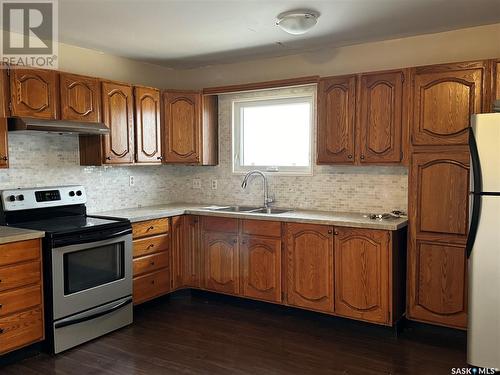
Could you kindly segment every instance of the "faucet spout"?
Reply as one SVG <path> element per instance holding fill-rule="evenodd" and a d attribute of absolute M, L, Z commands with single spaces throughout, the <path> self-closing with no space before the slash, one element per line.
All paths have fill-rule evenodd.
<path fill-rule="evenodd" d="M 274 202 L 274 199 L 269 196 L 269 192 L 268 181 L 267 177 L 262 171 L 256 170 L 252 170 L 246 174 L 242 182 L 241 186 L 244 190 L 248 185 L 248 181 L 251 176 L 256 175 L 261 176 L 263 179 L 263 183 L 264 203 L 264 207 L 269 208 L 270 204 Z"/>

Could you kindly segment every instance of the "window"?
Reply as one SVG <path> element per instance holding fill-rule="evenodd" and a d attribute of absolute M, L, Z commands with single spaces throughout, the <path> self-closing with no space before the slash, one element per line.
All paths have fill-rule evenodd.
<path fill-rule="evenodd" d="M 314 93 L 298 96 L 276 97 L 263 99 L 237 100 L 233 101 L 233 173 L 243 173 L 256 169 L 283 174 L 311 174 L 312 169 L 311 145 L 314 114 Z"/>

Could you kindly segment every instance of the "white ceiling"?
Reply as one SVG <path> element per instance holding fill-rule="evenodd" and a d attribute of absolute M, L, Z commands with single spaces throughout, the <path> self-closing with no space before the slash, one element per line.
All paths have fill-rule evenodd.
<path fill-rule="evenodd" d="M 59 0 L 59 37 L 62 42 L 130 58 L 178 68 L 191 68 L 207 65 L 245 60 L 257 57 L 285 55 L 328 46 L 338 46 L 455 29 L 466 27 L 500 22 L 500 0 L 315 0 L 309 1 L 285 0 Z M 274 25 L 275 17 L 281 12 L 301 8 L 317 10 L 321 15 L 315 28 L 305 35 L 299 36 L 289 35 Z"/>

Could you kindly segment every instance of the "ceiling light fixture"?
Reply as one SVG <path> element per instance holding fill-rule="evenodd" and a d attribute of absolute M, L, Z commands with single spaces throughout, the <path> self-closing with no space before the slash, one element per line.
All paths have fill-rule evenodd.
<path fill-rule="evenodd" d="M 309 10 L 295 10 L 282 13 L 277 16 L 276 25 L 289 34 L 298 35 L 304 34 L 316 25 L 319 15 L 317 12 Z"/>

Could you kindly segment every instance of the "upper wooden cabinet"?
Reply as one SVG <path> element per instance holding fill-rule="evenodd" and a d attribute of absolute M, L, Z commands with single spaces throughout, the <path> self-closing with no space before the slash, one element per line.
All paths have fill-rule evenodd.
<path fill-rule="evenodd" d="M 414 68 L 412 80 L 412 97 L 413 105 L 412 128 L 412 145 L 448 145 L 461 144 L 466 145 L 468 141 L 468 129 L 471 115 L 475 113 L 487 112 L 485 103 L 488 102 L 486 86 L 487 62 L 472 62 L 466 63 L 437 65 Z"/>
<path fill-rule="evenodd" d="M 11 112 L 11 115 L 22 117 L 31 117 L 43 119 L 58 119 L 59 105 L 58 101 L 59 97 L 58 72 L 52 70 L 30 69 L 24 69 L 16 68 L 10 71 Z"/>
<path fill-rule="evenodd" d="M 217 96 L 202 96 L 200 92 L 190 91 L 165 91 L 163 95 L 164 115 L 164 130 L 163 155 L 165 163 L 178 163 L 208 165 L 217 165 Z"/>
<path fill-rule="evenodd" d="M 146 87 L 134 87 L 135 105 L 135 129 L 136 151 L 136 162 L 141 163 L 161 163 L 162 158 L 161 145 L 160 99 L 160 93 L 157 89 Z"/>
<path fill-rule="evenodd" d="M 403 148 L 406 144 L 403 135 L 407 133 L 403 131 L 407 127 L 405 106 L 404 105 L 406 94 L 403 83 L 405 78 L 403 71 L 363 74 L 360 79 L 360 88 L 358 109 L 359 113 L 357 124 L 359 137 L 359 157 L 360 163 L 373 163 L 377 164 L 388 163 L 400 163 L 403 158 Z"/>
<path fill-rule="evenodd" d="M 355 162 L 355 108 L 356 76 L 347 76 L 345 77 L 338 77 L 324 78 L 320 80 L 318 88 L 318 132 L 317 142 L 318 146 L 317 157 L 317 163 L 323 164 L 336 163 L 344 163 L 351 164 Z"/>
<path fill-rule="evenodd" d="M 286 280 L 287 304 L 327 312 L 333 312 L 334 306 L 333 250 L 333 227 L 320 225 L 288 223 L 286 227 L 286 254 L 287 276 Z"/>
<path fill-rule="evenodd" d="M 130 85 L 107 81 L 103 81 L 102 86 L 103 114 L 103 119 L 105 124 L 110 130 L 109 134 L 103 136 L 103 155 L 105 164 L 126 164 L 134 162 L 133 103 L 133 91 Z"/>
<path fill-rule="evenodd" d="M 8 151 L 8 144 L 7 123 L 7 119 L 5 118 L 0 118 L 0 168 L 8 168 L 9 164 Z"/>
<path fill-rule="evenodd" d="M 391 323 L 390 308 L 391 288 L 392 284 L 391 271 L 391 263 L 390 232 L 384 231 L 349 228 L 335 228 L 335 312 L 340 315 L 385 324 Z"/>
<path fill-rule="evenodd" d="M 99 122 L 101 109 L 101 94 L 100 81 L 96 78 L 87 77 L 83 76 L 65 73 L 61 73 L 60 78 L 61 119 L 64 120 Z"/>

